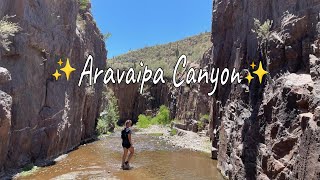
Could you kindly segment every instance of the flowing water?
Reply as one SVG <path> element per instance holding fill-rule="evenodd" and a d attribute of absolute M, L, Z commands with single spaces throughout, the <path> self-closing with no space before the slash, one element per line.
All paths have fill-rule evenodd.
<path fill-rule="evenodd" d="M 191 180 L 198 179 L 223 180 L 216 167 L 216 161 L 212 160 L 208 154 L 178 149 L 171 146 L 158 138 L 160 137 L 149 135 L 133 135 L 136 153 L 131 164 L 133 168 L 130 170 L 120 170 L 122 152 L 121 141 L 119 133 L 115 134 L 110 136 L 86 145 L 81 146 L 76 150 L 71 152 L 63 158 L 51 166 L 41 168 L 31 175 L 17 178 L 18 179 L 73 179 L 123 179 L 127 180 L 162 179 L 166 180 L 171 179 Z"/>

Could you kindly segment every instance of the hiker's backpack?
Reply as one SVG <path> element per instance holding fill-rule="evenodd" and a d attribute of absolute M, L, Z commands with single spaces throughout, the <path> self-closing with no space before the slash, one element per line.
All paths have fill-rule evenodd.
<path fill-rule="evenodd" d="M 122 140 L 126 139 L 126 129 L 123 129 L 121 132 L 121 138 Z"/>

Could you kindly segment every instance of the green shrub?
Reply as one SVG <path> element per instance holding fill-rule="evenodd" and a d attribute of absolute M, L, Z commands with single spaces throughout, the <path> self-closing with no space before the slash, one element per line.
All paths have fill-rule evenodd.
<path fill-rule="evenodd" d="M 268 55 L 267 56 L 268 49 L 268 41 L 270 40 L 271 34 L 271 29 L 273 22 L 273 21 L 268 19 L 263 23 L 261 23 L 258 19 L 254 18 L 254 29 L 252 29 L 252 32 L 256 33 L 259 44 L 260 51 L 265 59 Z"/>
<path fill-rule="evenodd" d="M 151 125 L 155 125 L 159 124 L 159 120 L 157 116 L 153 118 L 152 118 L 150 122 Z"/>
<path fill-rule="evenodd" d="M 161 105 L 158 114 L 154 117 L 152 118 L 151 116 L 147 116 L 143 114 L 141 114 L 138 116 L 138 120 L 137 125 L 139 128 L 147 128 L 151 125 L 155 125 L 160 124 L 165 125 L 170 124 L 172 120 L 170 120 L 170 110 L 165 105 Z"/>
<path fill-rule="evenodd" d="M 79 0 L 80 8 L 81 10 L 85 10 L 88 6 L 90 2 L 90 0 Z"/>
<path fill-rule="evenodd" d="M 160 106 L 159 112 L 156 117 L 158 118 L 158 121 L 159 123 L 164 125 L 169 124 L 171 123 L 170 116 L 170 112 L 169 108 L 164 105 Z"/>
<path fill-rule="evenodd" d="M 200 120 L 201 122 L 205 122 L 208 123 L 209 121 L 209 115 L 207 114 L 203 114 L 205 115 L 200 114 Z"/>
<path fill-rule="evenodd" d="M 108 130 L 108 126 L 107 128 L 108 125 L 104 119 L 100 117 L 101 118 L 98 118 L 97 126 L 96 128 L 97 132 L 99 135 L 103 134 L 107 134 Z"/>
<path fill-rule="evenodd" d="M 15 16 L 11 16 L 5 15 L 0 21 L 0 44 L 5 50 L 10 51 L 9 47 L 12 43 L 9 39 L 10 36 L 13 37 L 21 30 L 21 28 L 18 23 L 14 23 L 9 21 L 8 19 L 13 17 Z"/>
<path fill-rule="evenodd" d="M 177 129 L 173 129 L 170 131 L 170 135 L 173 136 L 177 134 Z"/>
<path fill-rule="evenodd" d="M 204 123 L 202 121 L 198 121 L 197 124 L 198 125 L 198 129 L 203 129 L 204 127 Z"/>
<path fill-rule="evenodd" d="M 205 115 L 201 115 L 200 119 L 203 120 L 209 120 L 209 115 L 207 114 L 203 114 Z"/>
<path fill-rule="evenodd" d="M 263 23 L 261 23 L 258 19 L 254 18 L 254 29 L 252 29 L 252 33 L 253 32 L 257 34 L 257 38 L 263 41 L 269 39 L 270 35 L 270 30 L 272 26 L 273 22 L 273 21 L 268 19 Z"/>
<path fill-rule="evenodd" d="M 138 116 L 138 118 L 137 127 L 142 128 L 148 128 L 151 124 L 151 118 L 150 116 L 146 116 L 142 114 Z"/>
<path fill-rule="evenodd" d="M 22 168 L 22 172 L 19 173 L 19 176 L 23 177 L 32 175 L 34 173 L 39 170 L 39 167 L 33 165 L 33 164 L 30 164 L 26 165 L 26 166 Z"/>
<path fill-rule="evenodd" d="M 105 94 L 104 92 L 105 97 L 106 95 L 108 99 L 108 105 L 107 105 L 105 110 L 101 113 L 101 115 L 98 119 L 97 125 L 96 129 L 98 134 L 106 134 L 109 132 L 107 131 L 112 131 L 115 126 L 115 125 L 119 118 L 119 112 L 117 104 L 117 100 L 112 90 L 110 89 L 109 88 Z"/>

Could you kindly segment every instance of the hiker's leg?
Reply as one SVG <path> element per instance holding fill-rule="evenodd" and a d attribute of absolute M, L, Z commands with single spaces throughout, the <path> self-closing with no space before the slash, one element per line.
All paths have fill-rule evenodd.
<path fill-rule="evenodd" d="M 128 161 L 129 163 L 134 153 L 134 147 L 131 146 L 129 149 L 129 153 L 130 152 L 127 162 Z"/>
<path fill-rule="evenodd" d="M 127 157 L 128 151 L 128 149 L 127 148 L 123 148 L 124 152 L 123 153 L 122 160 L 122 164 L 123 166 Z"/>

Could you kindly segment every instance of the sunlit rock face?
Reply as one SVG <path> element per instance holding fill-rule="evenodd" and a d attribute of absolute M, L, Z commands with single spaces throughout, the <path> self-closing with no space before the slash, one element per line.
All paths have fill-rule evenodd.
<path fill-rule="evenodd" d="M 231 179 L 320 179 L 320 173 L 320 127 L 319 110 L 320 106 L 319 45 L 319 20 L 320 0 L 309 1 L 289 0 L 282 1 L 260 0 L 248 0 L 222 1 L 214 0 L 213 7 L 212 40 L 214 47 L 206 54 L 201 66 L 237 68 L 241 71 L 249 68 L 253 60 L 257 65 L 260 60 L 269 73 L 263 80 L 264 86 L 260 84 L 256 77 L 248 87 L 246 80 L 241 84 L 231 84 L 218 88 L 209 105 L 211 121 L 210 126 L 210 132 L 216 152 L 214 153 L 219 162 L 218 166 L 225 175 Z M 279 33 L 281 37 L 273 36 L 268 40 L 268 58 L 259 56 L 257 35 L 251 31 L 254 27 L 254 17 L 263 22 L 269 19 L 274 21 L 270 31 Z"/>
<path fill-rule="evenodd" d="M 92 88 L 85 83 L 79 88 L 77 84 L 87 55 L 91 54 L 95 57 L 94 66 L 103 69 L 105 65 L 106 51 L 102 37 L 88 9 L 80 10 L 77 1 L 54 1 L 48 0 L 38 1 L 5 0 L 0 2 L 0 18 L 5 15 L 16 16 L 9 20 L 19 23 L 22 29 L 12 40 L 11 51 L 0 50 L 0 67 L 6 68 L 11 75 L 11 81 L 3 83 L 4 75 L 0 72 L 0 87 L 1 91 L 0 100 L 1 115 L 0 126 L 0 171 L 2 172 L 11 168 L 21 167 L 30 163 L 40 163 L 44 160 L 48 160 L 75 147 L 85 140 L 92 137 L 95 132 L 95 122 L 99 113 L 103 81 L 99 80 Z M 66 58 L 70 59 L 71 66 L 77 70 L 70 75 L 71 80 L 67 81 L 64 73 L 57 82 L 52 75 L 56 70 L 65 66 Z M 58 62 L 61 57 L 64 64 L 60 67 Z"/>

